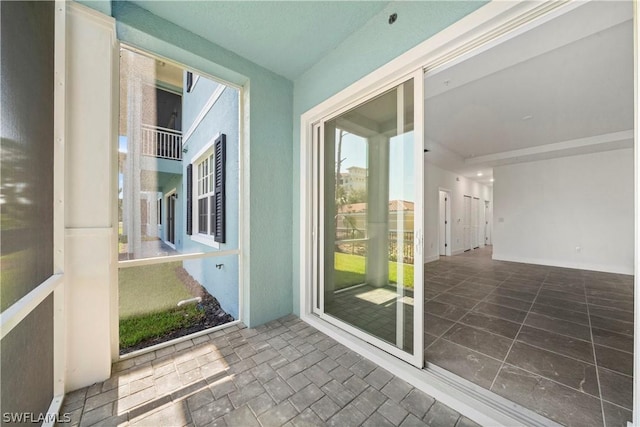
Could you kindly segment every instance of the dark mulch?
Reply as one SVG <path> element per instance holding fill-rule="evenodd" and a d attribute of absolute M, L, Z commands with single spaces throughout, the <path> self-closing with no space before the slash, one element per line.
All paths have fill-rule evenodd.
<path fill-rule="evenodd" d="M 120 349 L 121 355 L 191 334 L 230 322 L 236 320 L 223 310 L 216 298 L 211 295 L 185 270 L 181 267 L 178 267 L 175 272 L 195 298 L 198 296 L 202 298 L 201 302 L 197 304 L 198 309 L 204 311 L 204 316 L 188 327 L 172 331 L 162 336 L 145 340 L 129 347 Z"/>

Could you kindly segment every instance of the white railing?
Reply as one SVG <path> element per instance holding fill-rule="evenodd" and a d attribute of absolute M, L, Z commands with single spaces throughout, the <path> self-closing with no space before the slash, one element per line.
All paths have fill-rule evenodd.
<path fill-rule="evenodd" d="M 149 156 L 174 160 L 182 160 L 182 131 L 142 124 L 142 147 L 141 154 Z"/>

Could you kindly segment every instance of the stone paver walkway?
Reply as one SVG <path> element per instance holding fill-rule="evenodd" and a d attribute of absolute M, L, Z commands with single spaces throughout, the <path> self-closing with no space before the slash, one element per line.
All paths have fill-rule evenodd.
<path fill-rule="evenodd" d="M 392 426 L 472 427 L 476 424 L 303 322 L 295 316 L 289 316 L 253 329 L 235 326 L 114 364 L 112 377 L 104 382 L 69 393 L 66 397 L 61 412 L 71 414 L 71 425 L 208 426 L 250 427 L 257 426 Z"/>

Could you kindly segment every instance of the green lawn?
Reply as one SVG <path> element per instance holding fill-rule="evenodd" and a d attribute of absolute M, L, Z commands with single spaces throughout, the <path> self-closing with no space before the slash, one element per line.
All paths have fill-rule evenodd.
<path fill-rule="evenodd" d="M 121 319 L 119 324 L 120 334 L 120 349 L 127 348 L 147 339 L 160 337 L 172 331 L 188 327 L 195 323 L 204 316 L 204 312 L 198 309 L 196 305 L 191 304 L 179 308 L 137 316 Z"/>
<path fill-rule="evenodd" d="M 192 304 L 177 308 L 177 302 L 193 297 L 176 274 L 175 269 L 181 266 L 181 261 L 145 266 L 119 269 L 120 348 L 125 348 L 136 344 L 144 340 L 162 336 L 169 332 L 192 325 L 205 314 Z"/>
<path fill-rule="evenodd" d="M 181 266 L 181 261 L 144 266 L 119 269 L 119 306 L 121 319 L 146 314 L 163 311 L 176 307 L 178 302 L 192 297 L 180 279 L 176 276 L 175 269 Z"/>
<path fill-rule="evenodd" d="M 361 256 L 335 252 L 335 283 L 336 289 L 340 289 L 354 285 L 364 283 L 365 279 L 365 257 Z M 405 287 L 413 289 L 413 276 L 414 270 L 413 265 L 407 264 L 403 264 L 404 278 Z M 397 262 L 389 262 L 389 278 L 391 283 L 397 283 Z"/>

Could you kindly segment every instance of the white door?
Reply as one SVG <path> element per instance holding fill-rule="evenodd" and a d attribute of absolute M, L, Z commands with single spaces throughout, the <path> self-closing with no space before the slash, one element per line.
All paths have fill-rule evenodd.
<path fill-rule="evenodd" d="M 465 195 L 463 201 L 464 199 L 463 212 L 463 247 L 465 251 L 472 250 L 471 239 L 471 197 Z"/>
<path fill-rule="evenodd" d="M 479 199 L 474 197 L 472 200 L 472 246 L 474 249 L 479 248 L 480 244 L 479 234 L 480 230 L 479 225 Z"/>
<path fill-rule="evenodd" d="M 491 218 L 490 207 L 490 201 L 485 201 L 484 232 L 484 239 L 485 245 L 490 245 L 491 243 L 490 228 L 490 224 L 489 222 Z"/>
<path fill-rule="evenodd" d="M 443 256 L 447 254 L 447 249 L 449 245 L 449 242 L 447 230 L 448 220 L 449 206 L 448 193 L 444 191 L 439 191 L 439 254 Z"/>
<path fill-rule="evenodd" d="M 316 127 L 314 147 L 318 176 L 314 199 L 318 228 L 316 283 L 313 303 L 315 310 L 324 320 L 386 351 L 419 367 L 423 367 L 423 267 L 422 234 L 423 190 L 423 74 L 420 70 L 369 97 L 353 108 L 330 115 L 320 121 Z"/>

